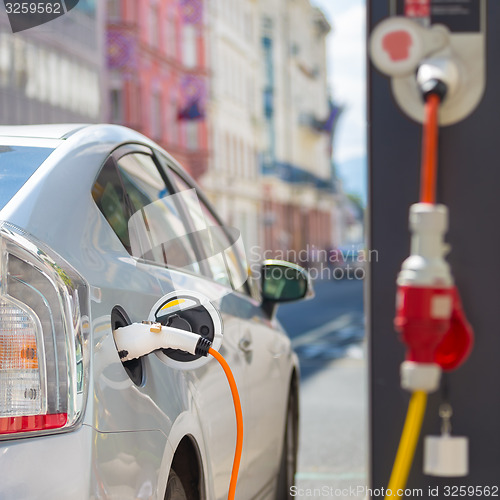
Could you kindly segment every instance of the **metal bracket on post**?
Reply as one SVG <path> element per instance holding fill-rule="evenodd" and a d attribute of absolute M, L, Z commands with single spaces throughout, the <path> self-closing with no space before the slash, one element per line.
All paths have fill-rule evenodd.
<path fill-rule="evenodd" d="M 446 82 L 449 90 L 440 110 L 439 122 L 441 126 L 450 125 L 462 120 L 472 113 L 481 100 L 485 90 L 486 72 L 486 0 L 476 0 L 462 7 L 461 18 L 457 20 L 451 5 L 442 4 L 439 11 L 445 14 L 438 15 L 433 13 L 436 8 L 430 1 L 426 11 L 411 10 L 408 6 L 400 7 L 401 2 L 393 2 L 393 16 L 385 19 L 376 26 L 371 35 L 370 44 L 371 59 L 378 70 L 391 77 L 392 92 L 396 101 L 403 112 L 417 122 L 424 122 L 424 105 L 415 75 L 421 66 L 426 73 L 446 75 L 451 80 Z"/>

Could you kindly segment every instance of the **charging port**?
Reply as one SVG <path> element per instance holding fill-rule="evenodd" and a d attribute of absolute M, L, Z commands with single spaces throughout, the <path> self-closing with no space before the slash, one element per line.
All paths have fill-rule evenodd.
<path fill-rule="evenodd" d="M 157 321 L 163 325 L 195 333 L 208 340 L 212 343 L 214 341 L 215 333 L 214 324 L 210 315 L 206 308 L 200 305 L 186 309 L 179 309 L 169 314 L 164 314 L 164 311 L 159 311 L 156 317 Z M 174 349 L 162 349 L 163 353 L 171 359 L 177 361 L 184 362 L 198 360 L 202 355 L 195 355 L 182 351 Z"/>
<path fill-rule="evenodd" d="M 144 371 L 142 358 L 138 358 L 122 362 L 124 368 L 128 375 L 135 385 L 140 386 L 144 385 Z M 124 309 L 120 306 L 115 306 L 112 311 L 111 316 L 111 322 L 112 330 L 114 331 L 119 328 L 127 326 L 132 323 Z"/>

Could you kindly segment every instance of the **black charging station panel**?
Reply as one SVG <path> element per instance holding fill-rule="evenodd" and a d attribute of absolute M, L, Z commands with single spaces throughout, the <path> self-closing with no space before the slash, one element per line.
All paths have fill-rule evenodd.
<path fill-rule="evenodd" d="M 441 394 L 430 395 L 422 434 L 407 487 L 423 490 L 419 498 L 433 498 L 428 489 L 439 487 L 437 498 L 447 498 L 445 486 L 500 487 L 500 96 L 500 29 L 500 0 L 490 0 L 487 4 L 487 74 L 486 91 L 480 104 L 468 118 L 456 124 L 440 129 L 440 136 L 438 201 L 447 205 L 450 213 L 450 229 L 446 238 L 453 248 L 448 259 L 461 294 L 466 314 L 474 329 L 476 337 L 474 349 L 466 364 L 446 377 L 449 383 L 449 398 L 453 407 L 452 434 L 470 437 L 470 475 L 460 478 L 437 478 L 423 475 L 423 436 L 440 434 L 438 410 Z M 367 288 L 368 317 L 370 346 L 370 487 L 375 488 L 387 487 L 407 409 L 409 394 L 400 388 L 399 367 L 404 358 L 404 349 L 393 328 L 397 274 L 403 261 L 409 254 L 408 210 L 410 205 L 418 200 L 421 139 L 421 125 L 412 121 L 400 112 L 392 96 L 389 79 L 379 73 L 368 62 L 369 173 L 369 215 L 368 219 L 369 247 L 378 251 L 378 261 L 372 261 Z M 368 30 L 390 15 L 392 1 L 368 0 Z"/>

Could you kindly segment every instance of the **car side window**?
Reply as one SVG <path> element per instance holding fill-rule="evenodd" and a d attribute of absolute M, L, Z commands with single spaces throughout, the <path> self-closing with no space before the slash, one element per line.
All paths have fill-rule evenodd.
<path fill-rule="evenodd" d="M 143 153 L 131 153 L 121 157 L 117 162 L 110 157 L 102 169 L 92 189 L 92 195 L 98 207 L 128 252 L 133 256 L 159 265 L 179 268 L 196 273 L 200 272 L 199 258 L 189 238 L 187 229 L 179 209 L 179 202 L 166 186 L 151 156 Z"/>
<path fill-rule="evenodd" d="M 247 275 L 246 260 L 241 240 L 234 228 L 222 227 L 214 215 L 203 201 L 198 197 L 195 189 L 191 186 L 174 171 L 168 170 L 176 189 L 182 196 L 183 201 L 187 207 L 187 211 L 202 243 L 206 258 L 214 280 L 243 293 L 250 293 L 246 285 Z"/>
<path fill-rule="evenodd" d="M 128 228 L 129 212 L 122 183 L 118 174 L 114 160 L 109 158 L 103 167 L 92 189 L 92 195 L 98 207 L 123 245 L 130 254 L 131 251 L 129 233 Z"/>
<path fill-rule="evenodd" d="M 180 213 L 179 204 L 175 194 L 171 193 L 165 184 L 152 157 L 142 153 L 130 153 L 118 159 L 118 167 L 132 210 L 129 225 L 130 244 L 133 255 L 155 263 L 184 269 L 196 273 L 200 272 L 199 260 L 189 238 L 188 231 Z"/>

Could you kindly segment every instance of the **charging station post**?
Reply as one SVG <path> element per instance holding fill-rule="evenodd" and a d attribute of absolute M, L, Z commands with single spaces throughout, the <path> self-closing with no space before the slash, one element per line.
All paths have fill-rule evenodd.
<path fill-rule="evenodd" d="M 443 103 L 444 119 L 440 132 L 437 201 L 449 207 L 450 221 L 447 239 L 452 249 L 448 257 L 467 315 L 476 333 L 475 349 L 465 364 L 457 371 L 446 375 L 438 391 L 430 395 L 427 413 L 407 487 L 409 491 L 420 491 L 423 498 L 453 496 L 454 491 L 471 497 L 500 495 L 500 433 L 497 427 L 500 420 L 500 399 L 496 393 L 495 383 L 500 377 L 500 364 L 496 359 L 500 350 L 496 313 L 500 306 L 500 265 L 496 260 L 495 250 L 500 248 L 500 233 L 495 224 L 495 215 L 500 212 L 500 169 L 496 169 L 498 144 L 496 131 L 500 114 L 500 61 L 498 57 L 500 32 L 494 28 L 500 20 L 500 2 L 479 0 L 455 2 L 431 1 L 418 3 L 423 8 L 419 17 L 410 9 L 412 2 L 401 0 L 382 2 L 372 0 L 368 4 L 368 26 L 370 35 L 380 22 L 394 15 L 413 17 L 425 28 L 440 24 L 453 42 L 449 54 L 470 62 L 472 68 L 482 68 L 484 79 L 472 69 L 471 79 L 466 75 L 465 96 L 459 89 L 455 95 L 460 104 Z M 370 208 L 368 222 L 369 248 L 378 250 L 379 260 L 371 264 L 368 286 L 368 306 L 370 349 L 370 487 L 374 490 L 386 488 L 403 424 L 409 396 L 400 386 L 399 367 L 404 358 L 404 347 L 394 329 L 396 277 L 409 251 L 408 208 L 418 199 L 421 132 L 420 116 L 423 105 L 413 86 L 413 74 L 398 76 L 391 81 L 370 64 L 368 74 L 369 120 Z M 453 431 L 469 438 L 469 471 L 465 477 L 438 477 L 423 474 L 423 437 L 440 433 L 444 418 L 440 407 L 445 399 L 453 408 Z"/>

